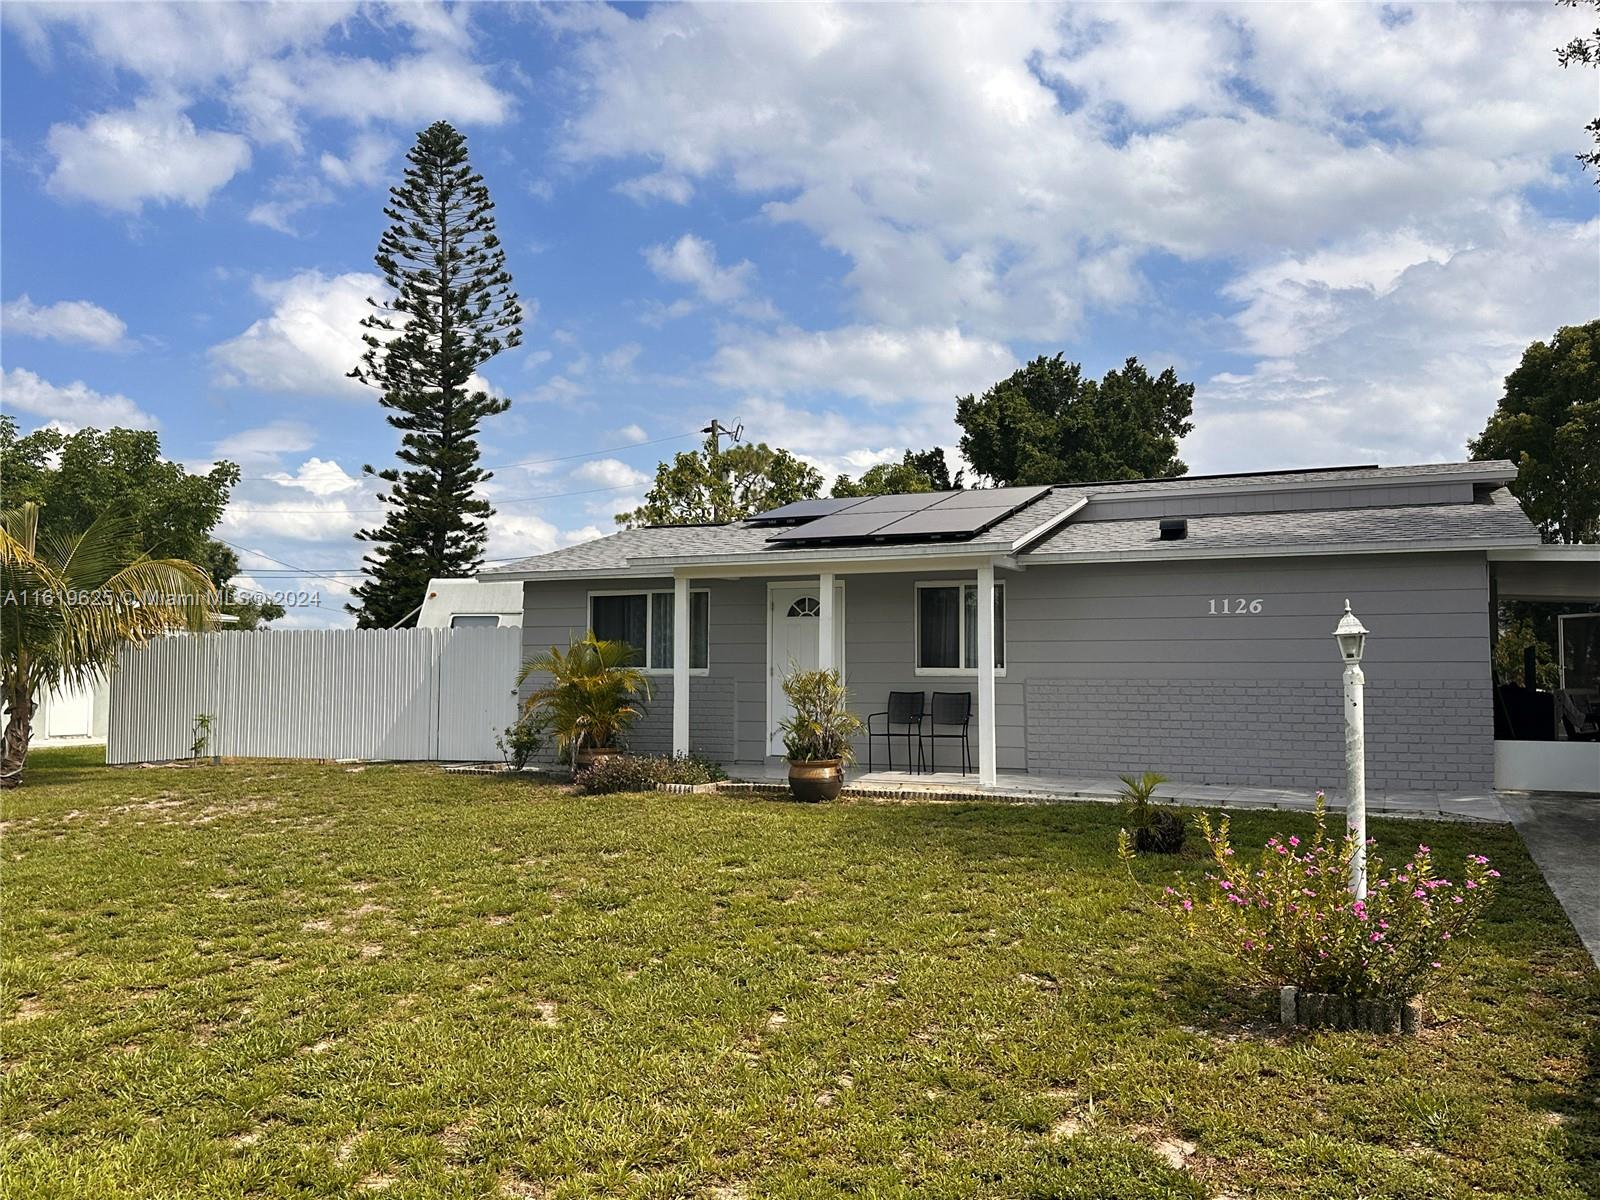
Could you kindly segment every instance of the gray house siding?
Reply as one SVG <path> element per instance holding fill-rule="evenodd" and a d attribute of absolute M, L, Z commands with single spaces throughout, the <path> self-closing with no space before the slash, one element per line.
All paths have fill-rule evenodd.
<path fill-rule="evenodd" d="M 1100 564 L 1027 570 L 1014 578 L 1008 612 L 1010 660 L 1022 667 L 1029 770 L 1081 774 L 1155 770 L 1186 781 L 1291 786 L 1339 785 L 1344 773 L 1340 671 L 1330 632 L 1346 596 L 1372 632 L 1367 645 L 1368 780 L 1376 788 L 1433 790 L 1492 787 L 1493 757 L 1487 566 L 1480 554 L 1432 554 L 1341 559 L 1262 559 L 1180 564 Z M 1211 601 L 1246 599 L 1246 616 L 1210 615 Z M 1262 613 L 1249 616 L 1248 601 L 1260 598 Z"/>
<path fill-rule="evenodd" d="M 1481 553 L 1038 566 L 997 575 L 1006 585 L 1006 673 L 996 681 L 997 766 L 1000 770 L 1079 774 L 1156 770 L 1183 781 L 1292 786 L 1339 785 L 1343 769 L 1339 671 L 1330 631 L 1347 596 L 1373 633 L 1366 652 L 1369 782 L 1374 788 L 1459 789 L 1492 786 L 1493 767 L 1487 566 Z M 759 761 L 767 754 L 766 579 L 697 583 L 710 591 L 710 671 L 691 678 L 691 745 L 722 760 Z M 892 689 L 977 691 L 975 677 L 918 675 L 915 670 L 914 588 L 917 581 L 968 577 L 932 570 L 921 574 L 845 575 L 845 668 L 857 712 L 879 710 Z M 584 631 L 590 590 L 669 589 L 671 582 L 601 579 L 527 583 L 523 649 L 530 654 Z M 671 679 L 658 674 L 650 713 L 631 737 L 635 749 L 666 753 L 671 743 Z M 1245 615 L 1211 615 L 1210 602 L 1246 600 Z M 956 750 L 948 742 L 940 749 L 940 768 L 954 767 Z"/>

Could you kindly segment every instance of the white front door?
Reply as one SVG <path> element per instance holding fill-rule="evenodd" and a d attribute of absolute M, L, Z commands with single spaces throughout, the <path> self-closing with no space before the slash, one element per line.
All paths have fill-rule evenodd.
<path fill-rule="evenodd" d="M 769 698 L 768 702 L 769 754 L 781 756 L 784 752 L 781 723 L 794 713 L 782 689 L 783 678 L 795 671 L 815 670 L 819 662 L 819 627 L 820 615 L 819 590 L 816 585 L 770 585 L 769 590 Z M 835 584 L 834 661 L 842 673 L 844 666 L 844 590 L 842 584 Z"/>

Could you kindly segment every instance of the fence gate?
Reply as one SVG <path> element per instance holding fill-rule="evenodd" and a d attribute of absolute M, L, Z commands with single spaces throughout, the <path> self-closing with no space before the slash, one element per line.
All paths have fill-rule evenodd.
<path fill-rule="evenodd" d="M 515 680 L 521 653 L 521 630 L 516 628 L 229 632 L 159 639 L 142 648 L 123 650 L 111 679 L 107 748 L 108 763 L 162 761 L 191 756 L 199 716 L 210 716 L 210 739 L 202 754 L 236 757 L 463 761 L 496 758 L 495 735 L 516 717 Z"/>

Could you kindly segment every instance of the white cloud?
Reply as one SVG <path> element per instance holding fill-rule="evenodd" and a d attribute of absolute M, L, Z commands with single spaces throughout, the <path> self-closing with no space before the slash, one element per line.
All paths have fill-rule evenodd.
<path fill-rule="evenodd" d="M 819 332 L 792 330 L 746 335 L 717 349 L 712 376 L 726 386 L 755 393 L 792 394 L 838 393 L 880 403 L 925 402 L 953 408 L 955 396 L 983 388 L 1013 371 L 1018 364 L 1008 347 L 994 340 L 968 337 L 956 328 L 894 331 L 868 326 L 853 326 Z"/>
<path fill-rule="evenodd" d="M 687 232 L 671 245 L 653 245 L 643 251 L 647 264 L 656 275 L 665 280 L 690 286 L 706 301 L 715 304 L 727 304 L 744 297 L 755 271 L 754 265 L 747 260 L 728 267 L 719 266 L 715 249 L 709 242 Z"/>
<path fill-rule="evenodd" d="M 624 441 L 638 443 L 648 440 L 648 432 L 636 423 L 630 423 L 617 431 L 617 436 Z"/>
<path fill-rule="evenodd" d="M 362 125 L 377 121 L 413 126 L 442 118 L 463 125 L 495 125 L 507 120 L 512 110 L 511 97 L 490 82 L 483 67 L 454 52 L 429 52 L 381 62 L 374 59 L 305 54 L 256 62 L 232 85 L 231 100 L 257 141 L 301 145 L 301 113 Z"/>
<path fill-rule="evenodd" d="M 13 368 L 5 372 L 3 390 L 0 394 L 6 408 L 32 414 L 51 424 L 66 429 L 123 427 L 141 429 L 155 429 L 158 425 L 157 419 L 124 395 L 100 393 L 79 380 L 66 385 L 54 385 L 25 369 Z"/>
<path fill-rule="evenodd" d="M 601 363 L 605 370 L 612 373 L 624 373 L 629 371 L 643 349 L 638 343 L 629 342 L 620 345 L 602 356 Z"/>
<path fill-rule="evenodd" d="M 369 133 L 362 133 L 352 140 L 349 152 L 343 159 L 325 151 L 319 159 L 319 164 L 325 175 L 332 181 L 342 186 L 370 186 L 381 183 L 386 177 L 390 160 L 398 150 L 398 145 L 393 139 Z"/>
<path fill-rule="evenodd" d="M 278 472 L 267 477 L 280 486 L 297 488 L 319 496 L 341 494 L 360 488 L 366 476 L 352 476 L 343 470 L 336 460 L 327 460 L 313 457 L 303 462 L 294 475 Z"/>
<path fill-rule="evenodd" d="M 1574 265 L 1593 264 L 1600 237 L 1600 221 L 1557 226 L 1513 216 L 1483 244 L 1446 252 L 1426 243 L 1373 245 L 1358 240 L 1344 250 L 1323 251 L 1249 279 L 1236 285 L 1237 295 L 1250 300 L 1238 319 L 1245 338 L 1266 338 L 1282 351 L 1247 372 L 1218 376 L 1197 388 L 1195 431 L 1184 443 L 1184 458 L 1198 471 L 1355 462 L 1401 463 L 1461 458 L 1467 440 L 1481 431 L 1526 345 L 1594 308 L 1594 275 Z M 1319 289 L 1313 318 L 1302 333 L 1283 337 L 1298 303 L 1294 288 L 1283 290 L 1282 279 L 1310 280 Z M 1330 278 L 1353 286 L 1323 285 Z"/>
<path fill-rule="evenodd" d="M 504 560 L 547 552 L 556 548 L 562 542 L 557 527 L 541 516 L 525 512 L 497 510 L 488 520 L 488 539 L 485 558 L 491 560 Z"/>
<path fill-rule="evenodd" d="M 297 421 L 282 420 L 236 432 L 213 444 L 212 455 L 216 458 L 245 463 L 256 463 L 275 460 L 281 455 L 302 452 L 315 444 L 316 436 L 309 426 Z"/>
<path fill-rule="evenodd" d="M 651 477 L 613 457 L 587 461 L 572 471 L 572 479 L 600 487 L 619 488 L 640 485 Z"/>
<path fill-rule="evenodd" d="M 694 190 L 693 184 L 683 175 L 667 172 L 657 172 L 629 179 L 618 185 L 616 191 L 640 203 L 652 200 L 661 200 L 680 205 L 686 205 L 693 198 Z"/>
<path fill-rule="evenodd" d="M 1147 297 L 1143 264 L 1155 253 L 1256 262 L 1371 233 L 1409 229 L 1432 242 L 1465 216 L 1485 212 L 1530 183 L 1556 182 L 1593 110 L 1593 78 L 1552 68 L 1549 50 L 1582 26 L 1580 17 L 1520 5 L 1416 6 L 1399 15 L 1386 6 L 929 7 L 813 6 L 658 6 L 637 17 L 600 12 L 569 16 L 589 90 L 564 147 L 573 159 L 617 159 L 693 183 L 713 178 L 763 202 L 768 219 L 796 223 L 844 258 L 859 320 L 901 328 L 958 326 L 977 337 L 1047 340 L 1073 336 L 1086 313 Z M 706 103 L 706 77 L 739 104 Z"/>
<path fill-rule="evenodd" d="M 252 386 L 266 391 L 321 395 L 359 395 L 368 390 L 346 375 L 359 363 L 363 350 L 361 320 L 372 311 L 366 300 L 384 297 L 383 279 L 370 273 L 349 273 L 331 277 L 307 270 L 282 281 L 258 281 L 255 293 L 273 306 L 271 315 L 256 321 L 239 335 L 211 348 L 210 355 L 222 383 L 232 386 Z"/>
<path fill-rule="evenodd" d="M 120 346 L 126 334 L 126 325 L 119 317 L 96 304 L 86 301 L 61 301 L 43 306 L 34 304 L 26 293 L 0 307 L 0 323 L 8 334 L 86 345 L 104 349 Z"/>
<path fill-rule="evenodd" d="M 148 100 L 132 108 L 97 114 L 81 125 L 57 124 L 51 127 L 45 142 L 55 161 L 47 185 L 54 194 L 70 198 L 85 199 L 116 211 L 137 212 L 146 201 L 182 203 L 197 208 L 251 162 L 249 143 L 238 134 L 213 130 L 200 131 L 174 102 Z"/>
<path fill-rule="evenodd" d="M 298 542 L 322 543 L 347 541 L 360 529 L 381 524 L 377 495 L 382 485 L 370 477 L 352 477 L 335 461 L 311 458 L 293 475 L 278 472 L 266 482 L 245 481 L 231 496 L 220 525 L 229 540 L 254 540 L 277 538 Z"/>

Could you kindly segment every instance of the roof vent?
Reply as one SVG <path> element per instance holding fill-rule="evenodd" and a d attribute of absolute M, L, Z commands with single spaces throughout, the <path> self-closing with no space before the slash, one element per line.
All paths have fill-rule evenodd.
<path fill-rule="evenodd" d="M 1162 519 L 1159 523 L 1159 539 L 1164 541 L 1186 540 L 1188 529 L 1187 519 L 1181 518 L 1174 519 Z"/>

